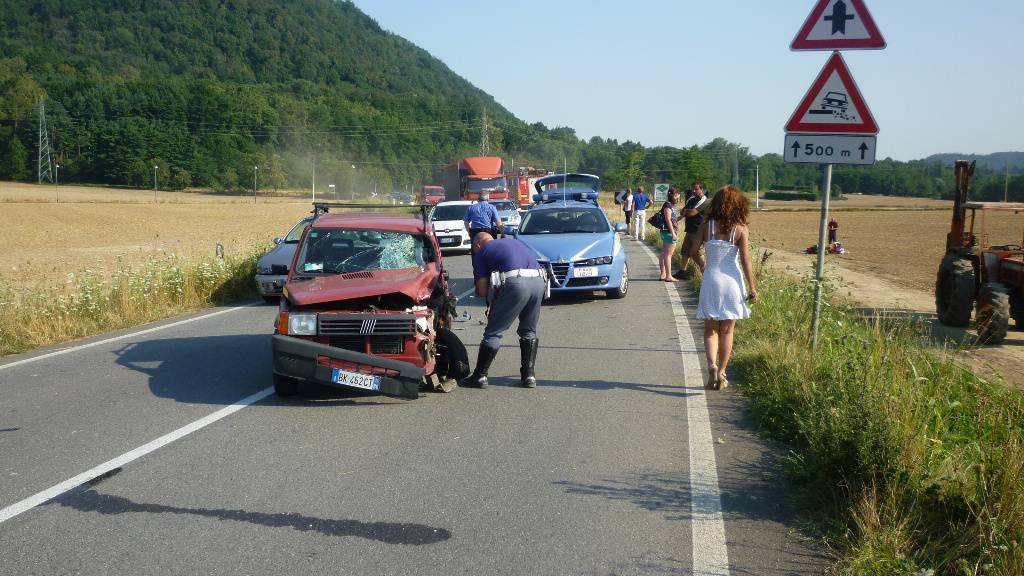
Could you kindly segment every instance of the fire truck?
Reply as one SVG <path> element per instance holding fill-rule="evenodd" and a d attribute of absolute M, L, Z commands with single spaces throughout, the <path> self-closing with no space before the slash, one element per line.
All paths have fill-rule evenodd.
<path fill-rule="evenodd" d="M 447 200 L 478 200 L 480 193 L 484 191 L 489 192 L 491 199 L 509 199 L 508 185 L 504 171 L 504 161 L 499 157 L 482 156 L 465 158 L 446 167 L 443 174 L 443 184 Z"/>
<path fill-rule="evenodd" d="M 526 209 L 532 202 L 533 191 L 535 182 L 539 179 L 545 176 L 553 174 L 551 171 L 529 167 L 523 167 L 518 170 L 518 175 L 512 177 L 512 188 L 516 190 L 518 204 L 522 209 Z"/>

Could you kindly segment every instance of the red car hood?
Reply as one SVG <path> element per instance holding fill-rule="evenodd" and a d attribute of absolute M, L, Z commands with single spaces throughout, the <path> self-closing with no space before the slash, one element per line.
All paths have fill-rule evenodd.
<path fill-rule="evenodd" d="M 438 275 L 435 263 L 424 269 L 414 268 L 317 276 L 311 280 L 289 281 L 285 288 L 288 299 L 297 306 L 305 306 L 356 299 L 394 293 L 403 293 L 416 302 L 420 302 L 428 298 Z"/>

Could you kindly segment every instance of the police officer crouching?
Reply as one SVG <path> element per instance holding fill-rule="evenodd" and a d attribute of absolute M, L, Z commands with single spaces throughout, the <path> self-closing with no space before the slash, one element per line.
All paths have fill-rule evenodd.
<path fill-rule="evenodd" d="M 461 382 L 461 386 L 484 388 L 488 385 L 487 377 L 488 371 L 499 349 L 502 335 L 518 317 L 518 332 L 521 351 L 521 385 L 533 389 L 537 384 L 534 371 L 539 343 L 536 332 L 547 284 L 545 274 L 528 248 L 518 240 L 511 238 L 495 239 L 488 232 L 480 232 L 473 238 L 472 251 L 476 296 L 486 297 L 493 281 L 497 292 L 489 307 L 488 320 L 480 346 L 475 371 Z"/>

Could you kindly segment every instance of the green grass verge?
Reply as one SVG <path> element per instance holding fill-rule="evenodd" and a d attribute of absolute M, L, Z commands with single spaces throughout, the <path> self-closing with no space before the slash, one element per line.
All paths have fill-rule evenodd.
<path fill-rule="evenodd" d="M 209 306 L 234 302 L 255 297 L 254 275 L 257 252 L 248 255 L 188 260 L 170 254 L 154 257 L 138 266 L 119 266 L 113 273 L 102 275 L 88 270 L 68 275 L 65 285 L 26 290 L 0 284 L 0 356 L 27 351 L 35 348 L 118 329 L 130 327 Z"/>
<path fill-rule="evenodd" d="M 863 320 L 844 306 L 823 305 L 819 349 L 812 353 L 808 334 L 812 309 L 812 283 L 769 273 L 758 280 L 762 298 L 750 320 L 739 323 L 734 365 L 742 375 L 742 387 L 763 433 L 791 446 L 790 468 L 805 504 L 839 554 L 838 573 L 863 575 L 987 574 L 1011 576 L 1024 574 L 1024 396 L 971 374 L 937 351 L 908 323 Z"/>
<path fill-rule="evenodd" d="M 733 367 L 741 374 L 741 386 L 762 433 L 791 447 L 788 462 L 802 508 L 838 558 L 834 573 L 845 575 L 909 576 L 966 575 L 1024 576 L 1024 395 L 973 375 L 931 344 L 917 327 L 908 322 L 867 320 L 831 297 L 833 290 L 825 285 L 818 351 L 812 352 L 809 333 L 814 283 L 763 269 L 757 278 L 761 298 L 751 319 L 738 323 Z M 660 249 L 660 238 L 648 228 L 648 244 Z"/>

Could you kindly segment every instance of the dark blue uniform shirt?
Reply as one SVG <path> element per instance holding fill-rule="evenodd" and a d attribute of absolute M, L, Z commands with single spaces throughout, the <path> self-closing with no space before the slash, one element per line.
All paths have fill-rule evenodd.
<path fill-rule="evenodd" d="M 645 193 L 639 193 L 634 195 L 634 199 L 633 199 L 635 211 L 645 211 L 648 206 L 651 202 L 651 200 Z"/>
<path fill-rule="evenodd" d="M 492 205 L 486 201 L 482 201 L 469 207 L 466 213 L 464 220 L 467 224 L 469 229 L 482 229 L 489 230 L 498 226 L 499 218 L 497 209 Z"/>
<path fill-rule="evenodd" d="M 493 271 L 504 272 L 520 269 L 539 269 L 539 265 L 535 257 L 526 245 L 513 238 L 495 239 L 484 245 L 480 251 L 473 256 L 474 279 L 488 278 Z"/>

